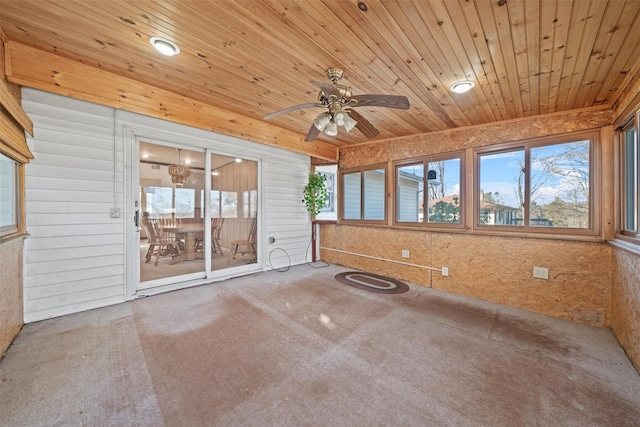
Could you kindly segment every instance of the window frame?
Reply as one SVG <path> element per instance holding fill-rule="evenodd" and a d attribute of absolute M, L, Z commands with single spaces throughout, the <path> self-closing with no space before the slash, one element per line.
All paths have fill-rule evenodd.
<path fill-rule="evenodd" d="M 339 190 L 338 223 L 355 224 L 384 225 L 388 224 L 388 201 L 389 197 L 388 180 L 388 163 L 379 163 L 375 164 L 345 169 L 338 171 Z M 364 191 L 365 187 L 364 182 L 365 176 L 365 172 L 375 171 L 376 170 L 384 170 L 384 197 L 383 204 L 384 214 L 382 220 L 378 220 L 364 219 L 365 210 L 364 197 L 365 193 Z M 344 198 L 346 195 L 344 188 L 344 176 L 353 173 L 360 173 L 360 183 L 361 187 L 360 202 L 360 219 L 345 219 L 344 216 L 345 203 Z"/>
<path fill-rule="evenodd" d="M 475 148 L 473 152 L 473 229 L 478 232 L 497 232 L 509 234 L 530 235 L 535 236 L 544 235 L 552 237 L 559 236 L 584 236 L 595 237 L 601 234 L 601 181 L 601 148 L 600 133 L 597 129 L 523 140 Z M 540 147 L 564 144 L 584 140 L 589 140 L 589 228 L 553 227 L 530 226 L 530 173 L 531 149 Z M 524 200 L 523 225 L 512 225 L 514 226 L 485 224 L 480 224 L 480 159 L 484 155 L 504 153 L 523 149 L 525 166 L 524 192 L 525 196 Z"/>
<path fill-rule="evenodd" d="M 394 174 L 393 179 L 393 227 L 406 227 L 426 229 L 436 229 L 463 230 L 466 226 L 466 209 L 465 200 L 466 188 L 465 184 L 466 168 L 465 164 L 466 154 L 464 150 L 457 150 L 459 151 L 448 152 L 397 161 L 393 162 L 392 166 Z M 398 172 L 399 168 L 410 165 L 422 163 L 424 167 L 423 188 L 427 188 L 427 173 L 429 163 L 456 159 L 460 161 L 460 170 L 459 181 L 460 189 L 459 193 L 460 219 L 458 223 L 431 222 L 425 220 L 424 222 L 398 221 L 399 213 L 399 181 Z M 428 218 L 428 200 L 423 195 L 424 211 L 425 218 Z"/>
<path fill-rule="evenodd" d="M 616 169 L 615 171 L 619 185 L 616 185 L 617 193 L 617 201 L 615 207 L 616 226 L 615 233 L 615 237 L 635 244 L 640 246 L 640 133 L 638 129 L 640 125 L 640 105 L 636 105 L 633 109 L 630 115 L 626 116 L 624 120 L 616 128 Z M 633 207 L 634 215 L 635 230 L 631 231 L 626 229 L 627 195 L 627 171 L 626 166 L 627 154 L 625 148 L 627 131 L 633 127 L 634 128 L 635 144 L 635 168 L 633 172 L 635 184 L 635 202 Z"/>
<path fill-rule="evenodd" d="M 13 175 L 13 204 L 15 223 L 10 225 L 0 226 L 0 240 L 12 238 L 15 236 L 25 234 L 25 224 L 24 217 L 25 213 L 24 186 L 24 164 L 11 156 L 1 151 L 0 150 L 0 155 L 6 158 L 12 163 Z"/>

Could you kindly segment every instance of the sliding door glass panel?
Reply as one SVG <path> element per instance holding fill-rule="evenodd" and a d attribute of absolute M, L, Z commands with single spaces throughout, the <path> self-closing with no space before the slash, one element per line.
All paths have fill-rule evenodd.
<path fill-rule="evenodd" d="M 258 235 L 257 231 L 258 217 L 258 166 L 257 162 L 245 159 L 211 154 L 211 201 L 210 205 L 211 227 L 211 244 L 212 270 L 216 270 L 256 263 L 257 259 Z"/>
<path fill-rule="evenodd" d="M 140 282 L 156 282 L 161 285 L 197 277 L 204 277 L 205 272 L 204 257 L 205 257 L 203 208 L 204 204 L 204 152 L 140 142 L 139 172 L 140 180 L 139 186 L 140 214 Z"/>

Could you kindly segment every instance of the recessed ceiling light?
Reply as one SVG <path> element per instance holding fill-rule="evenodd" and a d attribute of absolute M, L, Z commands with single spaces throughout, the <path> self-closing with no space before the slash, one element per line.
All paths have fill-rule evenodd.
<path fill-rule="evenodd" d="M 237 158 L 236 157 L 235 162 L 239 163 L 242 162 L 242 159 L 240 158 Z"/>
<path fill-rule="evenodd" d="M 158 37 L 151 37 L 149 40 L 152 46 L 153 46 L 161 53 L 168 56 L 173 56 L 179 54 L 180 50 L 178 46 L 174 43 L 166 39 Z"/>
<path fill-rule="evenodd" d="M 457 93 L 463 93 L 468 91 L 474 87 L 475 83 L 471 81 L 460 81 L 455 83 L 450 86 L 450 91 Z"/>

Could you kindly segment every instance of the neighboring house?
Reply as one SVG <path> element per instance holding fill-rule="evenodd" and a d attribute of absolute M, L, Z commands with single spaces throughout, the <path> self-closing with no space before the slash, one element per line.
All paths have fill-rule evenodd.
<path fill-rule="evenodd" d="M 480 204 L 480 220 L 483 224 L 502 225 L 515 225 L 521 215 L 521 209 L 516 208 L 496 203 L 483 201 Z"/>

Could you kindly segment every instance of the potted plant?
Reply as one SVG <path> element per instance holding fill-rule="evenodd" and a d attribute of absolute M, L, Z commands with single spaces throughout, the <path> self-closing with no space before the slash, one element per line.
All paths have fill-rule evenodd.
<path fill-rule="evenodd" d="M 310 215 L 314 217 L 319 213 L 322 208 L 328 205 L 328 195 L 326 187 L 326 175 L 318 172 L 309 174 L 309 178 L 308 183 L 305 187 L 303 193 L 303 200 Z"/>

